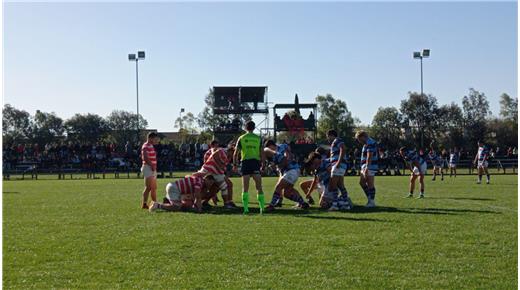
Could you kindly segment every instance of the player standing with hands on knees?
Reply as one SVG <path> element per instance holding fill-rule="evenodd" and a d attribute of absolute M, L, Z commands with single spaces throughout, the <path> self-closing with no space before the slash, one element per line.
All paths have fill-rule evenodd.
<path fill-rule="evenodd" d="M 147 201 L 150 193 L 153 202 L 157 202 L 156 192 L 157 190 L 157 155 L 154 146 L 158 143 L 159 139 L 157 132 L 150 132 L 147 136 L 147 141 L 142 145 L 141 152 L 142 164 L 141 171 L 143 175 L 145 182 L 145 188 L 142 194 L 142 200 L 141 207 L 144 209 L 148 209 Z"/>
<path fill-rule="evenodd" d="M 406 147 L 400 147 L 400 154 L 402 158 L 409 164 L 411 172 L 409 191 L 409 193 L 406 197 L 412 199 L 415 187 L 415 182 L 419 177 L 420 189 L 420 194 L 418 198 L 424 198 L 424 188 L 425 190 L 424 181 L 424 176 L 426 172 L 427 168 L 427 164 L 425 160 L 414 150 L 407 151 Z"/>
<path fill-rule="evenodd" d="M 233 156 L 233 171 L 237 171 L 238 156 L 240 151 L 241 160 L 242 190 L 243 188 L 242 196 L 243 210 L 244 214 L 249 213 L 249 185 L 251 176 L 255 182 L 258 202 L 260 206 L 260 213 L 263 213 L 265 205 L 265 198 L 262 186 L 261 173 L 263 165 L 265 161 L 265 156 L 262 147 L 262 142 L 261 137 L 253 133 L 256 124 L 252 121 L 248 121 L 245 126 L 247 133 L 240 136 L 236 144 L 236 149 Z"/>
<path fill-rule="evenodd" d="M 374 182 L 375 176 L 378 170 L 378 149 L 377 142 L 371 138 L 369 136 L 366 132 L 361 130 L 356 133 L 355 137 L 357 141 L 363 145 L 361 156 L 361 165 L 360 184 L 368 200 L 366 207 L 375 207 L 375 197 L 376 191 Z"/>

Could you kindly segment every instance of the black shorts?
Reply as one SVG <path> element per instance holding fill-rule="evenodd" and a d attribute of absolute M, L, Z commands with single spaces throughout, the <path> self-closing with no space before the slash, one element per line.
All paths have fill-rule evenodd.
<path fill-rule="evenodd" d="M 242 160 L 241 163 L 241 174 L 242 176 L 247 175 L 260 174 L 260 169 L 261 165 L 259 160 L 253 159 L 248 159 L 246 160 Z"/>

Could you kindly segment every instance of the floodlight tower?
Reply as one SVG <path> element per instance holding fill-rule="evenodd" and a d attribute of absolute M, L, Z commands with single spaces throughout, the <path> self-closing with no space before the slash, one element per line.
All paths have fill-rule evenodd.
<path fill-rule="evenodd" d="M 420 65 L 421 83 L 421 98 L 423 95 L 423 58 L 429 58 L 430 54 L 430 49 L 423 49 L 422 52 L 418 51 L 414 52 L 413 54 L 413 58 L 416 59 L 420 59 Z M 423 129 L 423 122 L 421 119 L 421 148 L 425 147 L 424 146 Z"/>
<path fill-rule="evenodd" d="M 145 58 L 145 52 L 143 51 L 138 51 L 137 54 L 128 54 L 128 60 L 131 61 L 135 61 L 136 65 L 136 90 L 137 110 L 137 120 L 136 124 L 137 128 L 136 127 L 137 135 L 137 142 L 139 142 L 140 121 L 139 116 L 139 96 L 138 75 L 138 64 L 139 60 L 144 60 Z"/>

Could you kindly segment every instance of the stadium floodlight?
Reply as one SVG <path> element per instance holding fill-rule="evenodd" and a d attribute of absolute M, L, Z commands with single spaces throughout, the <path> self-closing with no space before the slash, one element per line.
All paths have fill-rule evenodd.
<path fill-rule="evenodd" d="M 128 54 L 128 60 L 131 61 L 135 61 L 136 65 L 136 91 L 137 109 L 136 116 L 137 120 L 136 125 L 137 138 L 137 142 L 139 142 L 139 137 L 140 137 L 139 133 L 140 129 L 139 108 L 139 99 L 138 78 L 138 61 L 140 60 L 144 60 L 145 58 L 145 52 L 143 51 L 138 51 L 137 54 Z"/>
<path fill-rule="evenodd" d="M 413 53 L 413 58 L 416 59 L 420 59 L 420 67 L 421 85 L 421 98 L 423 95 L 423 58 L 429 58 L 430 54 L 430 49 L 423 49 L 422 52 L 416 51 Z M 423 141 L 423 131 L 421 127 L 421 148 L 424 146 Z M 423 126 L 423 122 L 421 122 L 421 126 Z"/>

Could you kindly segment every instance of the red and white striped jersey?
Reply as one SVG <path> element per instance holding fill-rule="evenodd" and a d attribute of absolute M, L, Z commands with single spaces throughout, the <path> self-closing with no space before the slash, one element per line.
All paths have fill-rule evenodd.
<path fill-rule="evenodd" d="M 203 179 L 202 177 L 194 176 L 186 176 L 186 177 L 175 182 L 176 186 L 180 189 L 181 194 L 194 194 L 197 189 L 200 191 L 202 189 L 203 185 Z"/>
<path fill-rule="evenodd" d="M 202 167 L 204 169 L 210 173 L 215 174 L 224 174 L 226 170 L 226 166 L 229 162 L 225 150 L 221 148 L 216 148 L 218 149 L 211 149 L 206 152 L 204 156 L 204 163 Z M 220 163 L 221 164 L 217 163 L 216 159 L 219 159 Z"/>
<path fill-rule="evenodd" d="M 145 165 L 146 165 L 146 163 L 144 159 L 145 152 L 146 152 L 150 161 L 153 166 L 156 166 L 157 162 L 157 158 L 155 149 L 152 143 L 147 142 L 142 145 L 141 152 L 142 164 Z"/>

